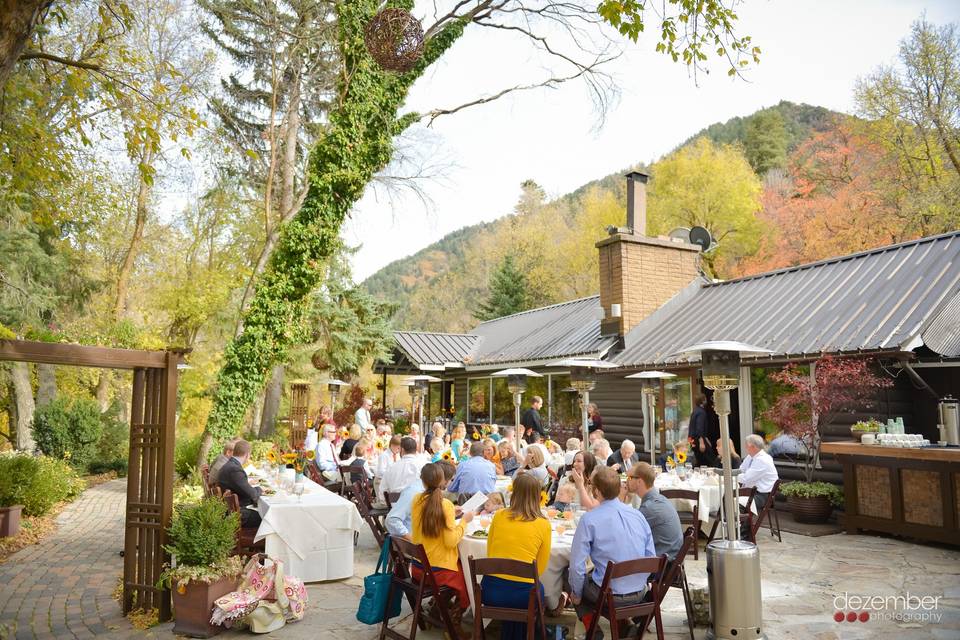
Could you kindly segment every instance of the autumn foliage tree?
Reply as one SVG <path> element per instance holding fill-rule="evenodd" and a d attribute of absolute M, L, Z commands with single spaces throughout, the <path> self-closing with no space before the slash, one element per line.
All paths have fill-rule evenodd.
<path fill-rule="evenodd" d="M 873 369 L 873 360 L 868 358 L 840 358 L 827 356 L 815 362 L 813 377 L 795 365 L 791 365 L 771 375 L 773 381 L 787 386 L 792 390 L 780 396 L 768 410 L 763 413 L 764 418 L 774 423 L 782 432 L 796 437 L 804 449 L 804 477 L 806 482 L 812 482 L 824 427 L 831 425 L 840 413 L 871 407 L 875 401 L 878 390 L 892 386 L 892 381 L 875 373 Z"/>

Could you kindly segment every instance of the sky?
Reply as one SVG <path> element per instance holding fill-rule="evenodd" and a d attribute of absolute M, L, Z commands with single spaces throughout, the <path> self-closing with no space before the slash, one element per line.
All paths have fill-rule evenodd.
<path fill-rule="evenodd" d="M 537 181 L 553 199 L 587 182 L 641 162 L 655 161 L 705 126 L 749 113 L 785 100 L 853 112 L 853 89 L 858 78 L 895 59 L 899 42 L 922 13 L 933 23 L 960 22 L 960 1 L 747 0 L 739 8 L 739 34 L 749 34 L 762 50 L 760 65 L 752 65 L 743 79 L 730 79 L 722 65 L 711 61 L 711 74 L 693 78 L 685 67 L 654 51 L 657 37 L 648 30 L 636 45 L 614 35 L 623 55 L 606 67 L 619 91 L 600 127 L 596 108 L 582 82 L 574 81 L 557 88 L 524 92 L 436 119 L 430 127 L 417 127 L 404 144 L 405 151 L 425 158 L 427 178 L 416 181 L 420 195 L 407 190 L 369 189 L 344 228 L 344 239 L 358 249 L 352 263 L 354 278 L 359 282 L 391 262 L 415 252 L 464 226 L 495 219 L 511 212 L 526 178 Z M 546 62 L 517 35 L 470 27 L 460 41 L 413 86 L 407 107 L 420 111 L 457 105 L 510 86 L 544 77 Z M 415 13 L 427 27 L 431 23 L 432 3 L 418 2 Z"/>

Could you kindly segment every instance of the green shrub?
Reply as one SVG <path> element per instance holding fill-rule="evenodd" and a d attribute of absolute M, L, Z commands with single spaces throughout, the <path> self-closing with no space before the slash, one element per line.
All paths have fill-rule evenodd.
<path fill-rule="evenodd" d="M 77 468 L 85 469 L 89 463 L 96 455 L 103 431 L 103 424 L 98 404 L 93 400 L 82 398 L 72 400 L 60 398 L 36 410 L 34 416 L 33 433 L 38 449 L 48 456 L 68 461 Z"/>
<path fill-rule="evenodd" d="M 805 482 L 796 481 L 783 484 L 780 488 L 780 493 L 785 496 L 810 498 L 822 496 L 827 497 L 833 506 L 842 506 L 844 502 L 844 495 L 842 490 L 838 486 L 824 482 Z"/>
<path fill-rule="evenodd" d="M 272 441 L 268 440 L 254 440 L 250 442 L 251 446 L 251 462 L 258 463 L 266 458 L 267 452 L 275 448 L 276 444 Z"/>
<path fill-rule="evenodd" d="M 35 457 L 21 454 L 0 456 L 0 507 L 21 503 L 24 507 L 24 514 L 30 516 L 41 516 L 47 513 L 56 503 L 73 498 L 83 491 L 85 484 L 70 465 L 46 456 Z"/>
<path fill-rule="evenodd" d="M 216 498 L 208 498 L 201 501 L 198 505 L 181 509 L 172 522 L 168 530 L 170 544 L 165 546 L 165 550 L 176 556 L 178 566 L 203 567 L 219 564 L 226 560 L 235 545 L 235 537 L 240 525 L 238 514 L 230 513 L 222 499 Z"/>
<path fill-rule="evenodd" d="M 178 476 L 183 477 L 187 477 L 196 467 L 202 439 L 202 433 L 192 437 L 177 437 L 175 447 L 175 469 Z"/>
<path fill-rule="evenodd" d="M 101 414 L 101 420 L 103 428 L 101 436 L 97 446 L 97 452 L 96 459 L 104 461 L 114 461 L 127 458 L 129 451 L 129 441 L 130 427 L 128 423 L 120 419 L 121 404 L 116 400 L 105 413 Z"/>
<path fill-rule="evenodd" d="M 96 460 L 88 465 L 88 472 L 91 474 L 99 474 L 111 472 L 116 472 L 118 477 L 126 477 L 128 470 L 128 460 L 125 458 L 106 461 L 104 460 Z"/>

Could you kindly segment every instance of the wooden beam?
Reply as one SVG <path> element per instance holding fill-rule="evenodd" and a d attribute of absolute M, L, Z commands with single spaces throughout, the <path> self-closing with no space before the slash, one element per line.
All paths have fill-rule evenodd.
<path fill-rule="evenodd" d="M 121 369 L 150 368 L 163 368 L 167 366 L 167 353 L 162 351 L 152 351 L 110 348 L 105 347 L 58 343 L 50 343 L 20 340 L 0 340 L 0 361 L 15 361 L 74 366 Z"/>

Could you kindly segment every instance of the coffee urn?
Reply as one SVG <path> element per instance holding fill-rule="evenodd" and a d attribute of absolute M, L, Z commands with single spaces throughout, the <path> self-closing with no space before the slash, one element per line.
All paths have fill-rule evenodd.
<path fill-rule="evenodd" d="M 938 405 L 939 415 L 939 423 L 938 428 L 940 432 L 940 440 L 945 442 L 949 445 L 960 445 L 960 402 L 956 399 L 948 395 L 941 400 Z"/>

